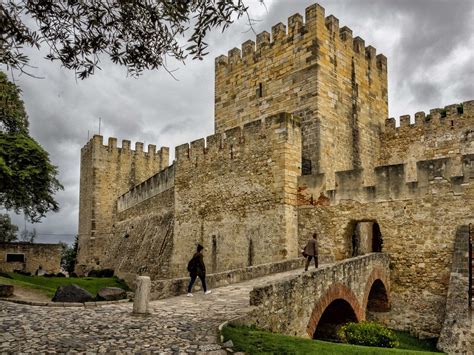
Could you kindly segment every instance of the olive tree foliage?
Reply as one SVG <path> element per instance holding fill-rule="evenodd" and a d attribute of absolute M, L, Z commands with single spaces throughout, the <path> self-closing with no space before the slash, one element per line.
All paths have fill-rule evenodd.
<path fill-rule="evenodd" d="M 12 242 L 16 240 L 17 240 L 17 236 L 18 228 L 16 225 L 12 224 L 10 217 L 8 214 L 0 214 L 0 243 L 5 242 Z"/>
<path fill-rule="evenodd" d="M 201 59 L 207 52 L 206 33 L 215 28 L 226 29 L 235 19 L 248 12 L 242 0 L 91 0 L 47 1 L 3 0 L 0 6 L 0 26 L 3 32 L 0 44 L 0 62 L 10 67 L 24 71 L 29 59 L 23 52 L 24 46 L 37 47 L 47 45 L 49 52 L 46 58 L 53 61 L 59 61 L 64 67 L 74 70 L 79 78 L 83 79 L 93 74 L 99 65 L 101 55 L 107 56 L 115 63 L 126 67 L 130 75 L 137 76 L 147 69 L 166 68 L 166 57 L 172 57 L 179 61 L 184 61 L 189 54 L 195 59 Z"/>
<path fill-rule="evenodd" d="M 58 190 L 63 188 L 57 179 L 57 168 L 50 163 L 48 154 L 29 134 L 27 117 L 23 102 L 20 97 L 21 93 L 19 88 L 14 84 L 10 82 L 4 73 L 0 71 L 0 206 L 8 210 L 12 210 L 18 213 L 23 212 L 26 218 L 32 222 L 38 222 L 48 211 L 59 211 L 59 206 L 53 196 Z"/>

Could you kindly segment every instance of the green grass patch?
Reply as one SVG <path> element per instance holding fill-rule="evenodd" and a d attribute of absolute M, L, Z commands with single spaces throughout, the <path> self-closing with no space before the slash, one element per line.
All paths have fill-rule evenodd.
<path fill-rule="evenodd" d="M 69 284 L 75 284 L 83 288 L 95 296 L 99 289 L 106 287 L 118 287 L 129 291 L 129 289 L 125 282 L 117 277 L 107 278 L 79 277 L 81 278 L 52 277 L 36 276 L 27 276 L 14 273 L 7 273 L 12 279 L 0 276 L 0 284 L 16 285 L 37 290 L 52 298 L 58 287 Z"/>
<path fill-rule="evenodd" d="M 352 345 L 313 340 L 277 334 L 259 330 L 248 327 L 240 327 L 228 326 L 223 329 L 223 334 L 225 341 L 230 339 L 234 344 L 233 351 L 243 351 L 249 354 L 316 354 L 320 355 L 331 354 L 371 354 L 375 355 L 384 354 L 433 354 L 436 350 L 432 343 L 419 340 L 405 333 L 400 332 L 396 332 L 400 345 L 398 349 L 393 349 Z"/>

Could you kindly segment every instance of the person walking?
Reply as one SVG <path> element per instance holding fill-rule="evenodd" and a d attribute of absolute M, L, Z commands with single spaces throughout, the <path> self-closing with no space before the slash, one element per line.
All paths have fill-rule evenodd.
<path fill-rule="evenodd" d="M 192 288 L 198 276 L 201 281 L 202 287 L 205 295 L 212 293 L 210 290 L 207 290 L 206 282 L 205 280 L 206 272 L 205 263 L 204 265 L 202 250 L 205 248 L 201 244 L 197 244 L 197 252 L 193 256 L 189 262 L 187 269 L 190 274 L 190 284 L 189 282 L 187 297 L 192 297 L 193 296 L 192 292 Z"/>
<path fill-rule="evenodd" d="M 312 258 L 314 258 L 315 268 L 318 268 L 318 261 L 317 240 L 317 233 L 313 233 L 313 234 L 312 238 L 308 241 L 304 249 L 303 254 L 306 258 L 305 271 L 307 271 Z"/>

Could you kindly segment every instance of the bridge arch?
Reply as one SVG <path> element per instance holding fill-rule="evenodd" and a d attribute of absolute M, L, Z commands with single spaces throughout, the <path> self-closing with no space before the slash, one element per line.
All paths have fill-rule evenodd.
<path fill-rule="evenodd" d="M 390 280 L 388 276 L 384 273 L 382 269 L 377 267 L 373 269 L 367 280 L 364 293 L 364 298 L 363 309 L 367 312 L 385 312 L 389 311 L 391 307 L 390 286 Z"/>
<path fill-rule="evenodd" d="M 343 284 L 337 283 L 331 286 L 322 297 L 317 300 L 313 309 L 307 328 L 307 334 L 312 338 L 318 335 L 317 333 L 322 331 L 321 327 L 317 327 L 326 324 L 331 319 L 339 324 L 342 324 L 351 321 L 358 322 L 365 319 L 365 315 L 364 308 L 361 307 L 354 292 Z"/>

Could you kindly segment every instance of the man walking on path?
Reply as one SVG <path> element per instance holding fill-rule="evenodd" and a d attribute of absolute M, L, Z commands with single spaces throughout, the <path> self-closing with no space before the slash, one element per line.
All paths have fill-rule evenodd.
<path fill-rule="evenodd" d="M 317 233 L 314 233 L 312 237 L 307 243 L 304 249 L 303 255 L 307 258 L 305 266 L 305 271 L 307 271 L 312 258 L 314 258 L 315 266 L 315 268 L 318 268 L 318 261 L 317 240 Z"/>
<path fill-rule="evenodd" d="M 190 274 L 191 279 L 188 288 L 188 292 L 187 296 L 192 298 L 193 294 L 191 293 L 194 282 L 198 276 L 201 281 L 203 290 L 206 295 L 211 293 L 211 291 L 207 290 L 205 278 L 206 270 L 205 265 L 203 260 L 203 256 L 201 252 L 204 248 L 202 245 L 198 244 L 197 247 L 197 251 L 189 262 L 187 268 Z"/>

